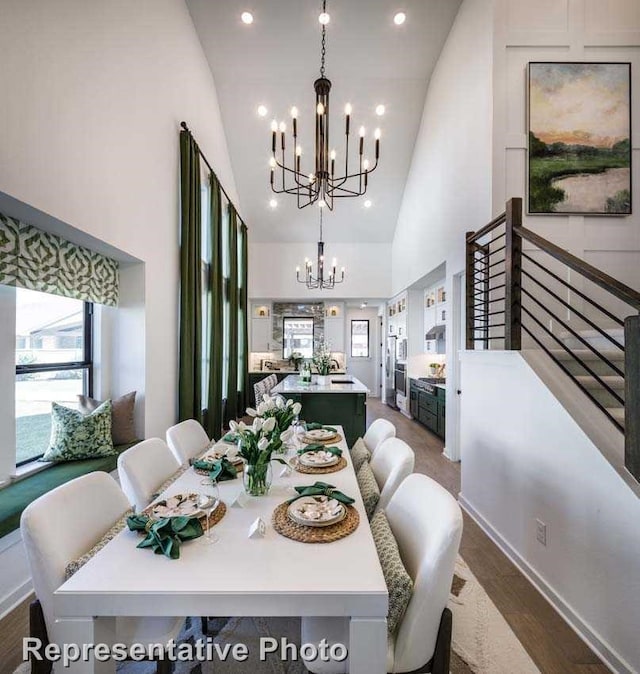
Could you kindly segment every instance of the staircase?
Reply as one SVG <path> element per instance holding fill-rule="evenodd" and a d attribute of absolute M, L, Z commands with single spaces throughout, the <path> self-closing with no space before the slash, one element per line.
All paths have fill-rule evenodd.
<path fill-rule="evenodd" d="M 588 398 L 587 404 L 593 404 L 611 425 L 611 432 L 624 435 L 625 467 L 640 484 L 640 293 L 632 289 L 522 226 L 522 199 L 515 198 L 508 201 L 505 212 L 476 232 L 468 232 L 466 238 L 466 349 L 540 349 Z"/>

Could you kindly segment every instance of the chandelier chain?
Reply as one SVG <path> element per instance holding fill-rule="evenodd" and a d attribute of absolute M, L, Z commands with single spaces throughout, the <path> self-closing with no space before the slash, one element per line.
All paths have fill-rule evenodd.
<path fill-rule="evenodd" d="M 320 74 L 323 79 L 325 76 L 325 68 L 326 46 L 326 25 L 322 24 L 321 52 L 321 61 Z M 326 13 L 326 0 L 323 0 L 322 11 L 324 13 Z"/>

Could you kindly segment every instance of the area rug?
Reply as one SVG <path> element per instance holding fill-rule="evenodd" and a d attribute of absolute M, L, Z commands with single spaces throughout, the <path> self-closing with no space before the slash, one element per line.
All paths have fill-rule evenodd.
<path fill-rule="evenodd" d="M 528 655 L 509 626 L 463 560 L 458 556 L 449 604 L 453 617 L 453 646 L 451 674 L 541 674 Z M 213 662 L 176 662 L 173 674 L 231 674 L 251 672 L 251 674 L 303 674 L 307 671 L 301 660 L 282 660 L 279 653 L 269 654 L 264 661 L 260 661 L 259 646 L 260 638 L 271 637 L 296 646 L 300 644 L 300 620 L 293 618 L 217 618 L 209 621 L 209 634 L 221 650 L 227 645 L 246 644 L 250 655 L 245 662 L 238 662 L 229 657 L 222 663 L 217 655 Z M 194 643 L 202 637 L 200 618 L 187 618 L 180 642 Z M 127 662 L 118 664 L 117 671 L 122 674 L 153 674 L 156 666 L 151 663 L 137 663 Z M 28 674 L 30 666 L 26 663 L 16 670 L 14 674 Z"/>

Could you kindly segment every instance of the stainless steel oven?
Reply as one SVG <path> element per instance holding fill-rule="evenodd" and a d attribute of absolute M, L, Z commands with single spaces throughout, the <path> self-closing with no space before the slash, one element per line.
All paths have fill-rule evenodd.
<path fill-rule="evenodd" d="M 395 368 L 395 388 L 396 392 L 406 397 L 406 364 L 397 362 Z"/>

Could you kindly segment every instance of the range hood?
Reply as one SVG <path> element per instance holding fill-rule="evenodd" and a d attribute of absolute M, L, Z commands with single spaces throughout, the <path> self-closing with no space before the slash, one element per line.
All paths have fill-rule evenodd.
<path fill-rule="evenodd" d="M 444 338 L 446 331 L 446 325 L 442 324 L 440 325 L 436 325 L 431 328 L 425 335 L 425 340 L 436 340 Z"/>

